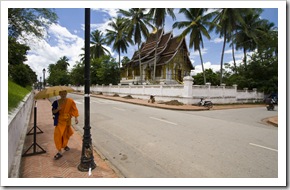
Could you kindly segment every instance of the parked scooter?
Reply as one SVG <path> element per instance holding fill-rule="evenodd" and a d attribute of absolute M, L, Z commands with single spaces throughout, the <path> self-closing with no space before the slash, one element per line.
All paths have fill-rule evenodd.
<path fill-rule="evenodd" d="M 149 97 L 148 103 L 154 103 L 155 101 L 155 96 L 154 95 L 150 95 L 150 99 Z"/>
<path fill-rule="evenodd" d="M 209 109 L 213 107 L 213 103 L 210 101 L 205 101 L 204 98 L 201 98 L 201 100 L 198 104 L 199 106 L 203 106 L 208 108 Z"/>

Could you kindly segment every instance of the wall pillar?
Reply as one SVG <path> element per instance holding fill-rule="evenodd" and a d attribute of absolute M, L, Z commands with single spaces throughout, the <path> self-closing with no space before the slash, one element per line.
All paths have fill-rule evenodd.
<path fill-rule="evenodd" d="M 206 85 L 208 89 L 207 98 L 211 98 L 208 96 L 211 94 L 210 91 L 211 87 L 211 83 L 206 83 Z"/>
<path fill-rule="evenodd" d="M 222 90 L 222 94 L 223 104 L 225 101 L 225 86 L 227 86 L 223 83 L 221 84 Z"/>
<path fill-rule="evenodd" d="M 183 97 L 192 97 L 192 95 L 193 87 L 192 89 L 193 81 L 194 79 L 190 76 L 186 76 L 183 78 L 184 86 L 183 93 Z"/>

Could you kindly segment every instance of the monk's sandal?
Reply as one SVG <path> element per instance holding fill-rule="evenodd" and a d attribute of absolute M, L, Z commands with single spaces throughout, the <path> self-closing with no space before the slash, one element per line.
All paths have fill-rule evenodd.
<path fill-rule="evenodd" d="M 64 149 L 65 151 L 69 151 L 70 149 L 67 145 Z"/>
<path fill-rule="evenodd" d="M 54 156 L 55 161 L 56 160 L 57 160 L 62 157 L 62 154 L 58 153 Z"/>

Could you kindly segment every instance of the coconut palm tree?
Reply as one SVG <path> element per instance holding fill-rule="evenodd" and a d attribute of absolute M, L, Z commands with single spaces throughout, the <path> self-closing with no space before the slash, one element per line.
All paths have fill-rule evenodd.
<path fill-rule="evenodd" d="M 190 48 L 194 47 L 194 51 L 199 51 L 200 58 L 202 67 L 204 81 L 204 85 L 206 82 L 206 78 L 205 74 L 204 65 L 201 52 L 201 48 L 204 48 L 203 39 L 204 35 L 207 39 L 211 39 L 210 38 L 209 32 L 207 28 L 210 24 L 210 20 L 213 15 L 213 13 L 206 13 L 207 9 L 203 8 L 193 8 L 185 9 L 187 8 L 183 8 L 178 12 L 184 14 L 185 18 L 187 19 L 186 21 L 182 21 L 176 22 L 173 24 L 173 28 L 179 28 L 177 29 L 185 28 L 181 34 L 181 38 L 183 38 L 188 35 L 190 36 L 190 40 L 189 45 Z"/>
<path fill-rule="evenodd" d="M 96 30 L 91 33 L 91 58 L 99 58 L 107 53 L 108 54 L 110 54 L 109 50 L 108 50 L 102 45 L 106 44 L 105 38 L 103 36 L 102 32 L 98 30 Z"/>
<path fill-rule="evenodd" d="M 242 23 L 240 24 L 244 25 L 244 22 L 241 14 L 244 10 L 245 9 L 227 8 L 223 8 L 221 9 L 217 9 L 216 13 L 216 17 L 212 21 L 215 25 L 214 30 L 221 36 L 219 37 L 223 37 L 223 46 L 221 56 L 221 61 L 220 66 L 221 64 L 220 71 L 220 84 L 222 84 L 223 76 L 223 60 L 226 42 L 231 39 L 232 39 L 232 33 L 237 27 L 237 23 Z M 209 29 L 211 30 L 214 28 L 212 27 Z"/>
<path fill-rule="evenodd" d="M 69 59 L 65 56 L 62 57 L 58 60 L 56 64 L 58 69 L 60 70 L 67 71 L 67 69 L 70 64 L 68 63 Z"/>
<path fill-rule="evenodd" d="M 236 49 L 243 49 L 244 57 L 243 61 L 246 68 L 247 64 L 247 51 L 253 51 L 261 46 L 265 43 L 265 40 L 268 40 L 269 34 L 269 30 L 270 32 L 273 28 L 274 24 L 270 23 L 266 20 L 260 18 L 261 12 L 262 14 L 262 9 L 251 9 L 251 11 L 249 11 L 242 15 L 243 18 L 245 23 L 247 23 L 246 25 L 238 24 L 237 31 L 236 35 L 235 36 Z"/>
<path fill-rule="evenodd" d="M 107 34 L 106 35 L 107 40 L 107 44 L 110 45 L 113 43 L 113 51 L 117 51 L 119 55 L 119 67 L 119 69 L 121 65 L 120 64 L 121 63 L 120 54 L 126 52 L 127 54 L 127 46 L 128 48 L 130 43 L 132 46 L 133 42 L 132 39 L 128 37 L 128 33 L 125 29 L 125 27 L 124 23 L 126 23 L 126 19 L 119 16 L 116 18 L 114 17 L 108 25 L 112 27 L 112 29 L 106 29 Z"/>
<path fill-rule="evenodd" d="M 128 35 L 131 39 L 133 37 L 134 44 L 138 46 L 139 61 L 140 77 L 140 81 L 142 85 L 142 66 L 141 68 L 140 46 L 142 41 L 142 37 L 146 38 L 144 39 L 146 40 L 149 35 L 149 32 L 147 26 L 152 26 L 150 23 L 150 17 L 145 13 L 146 9 L 144 8 L 132 8 L 127 11 L 121 9 L 117 12 L 124 16 L 128 19 L 125 23 L 126 27 L 127 32 L 128 30 Z"/>
<path fill-rule="evenodd" d="M 174 8 L 151 8 L 148 13 L 153 19 L 153 23 L 157 29 L 157 32 L 160 27 L 164 27 L 165 23 L 165 18 L 168 13 L 174 21 L 176 18 L 174 12 Z M 158 35 L 158 31 L 155 36 L 156 36 L 155 50 L 154 63 L 154 69 L 153 74 L 154 72 L 153 78 L 153 82 L 155 82 L 156 68 L 156 64 L 157 60 L 156 59 L 157 53 Z"/>

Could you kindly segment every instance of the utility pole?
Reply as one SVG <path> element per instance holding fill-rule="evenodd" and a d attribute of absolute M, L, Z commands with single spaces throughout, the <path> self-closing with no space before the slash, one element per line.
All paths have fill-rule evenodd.
<path fill-rule="evenodd" d="M 84 76 L 85 80 L 85 90 L 84 97 L 85 105 L 84 110 L 85 110 L 84 114 L 85 122 L 83 139 L 82 150 L 81 158 L 81 162 L 78 167 L 79 172 L 80 171 L 90 171 L 97 167 L 94 161 L 93 150 L 91 135 L 90 128 L 91 130 L 90 123 L 90 8 L 85 8 L 85 72 Z"/>

